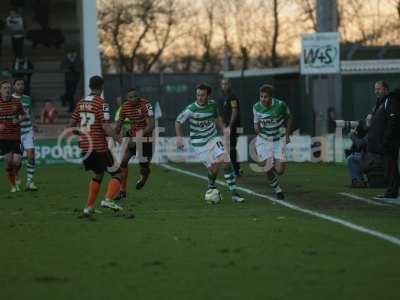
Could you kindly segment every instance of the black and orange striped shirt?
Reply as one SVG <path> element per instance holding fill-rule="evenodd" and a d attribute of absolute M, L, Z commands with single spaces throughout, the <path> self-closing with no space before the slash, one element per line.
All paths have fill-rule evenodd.
<path fill-rule="evenodd" d="M 140 99 L 134 101 L 128 100 L 123 103 L 119 117 L 119 121 L 124 121 L 129 120 L 131 124 L 131 128 L 129 132 L 129 136 L 136 136 L 136 134 L 139 130 L 143 130 L 146 126 L 146 118 L 153 118 L 153 109 L 151 104 L 148 100 L 144 99 Z M 152 132 L 146 135 L 151 137 Z"/>
<path fill-rule="evenodd" d="M 19 141 L 21 137 L 20 130 L 20 125 L 17 121 L 21 116 L 25 116 L 25 112 L 23 108 L 22 104 L 19 99 L 12 97 L 8 100 L 0 99 L 0 140 L 12 140 Z"/>
<path fill-rule="evenodd" d="M 72 116 L 73 121 L 79 124 L 80 129 L 79 140 L 79 145 L 83 152 L 93 151 L 100 152 L 104 152 L 108 151 L 108 147 L 106 139 L 106 134 L 103 128 L 103 123 L 109 122 L 109 107 L 100 96 L 90 95 L 85 98 L 80 100 L 77 104 Z"/>

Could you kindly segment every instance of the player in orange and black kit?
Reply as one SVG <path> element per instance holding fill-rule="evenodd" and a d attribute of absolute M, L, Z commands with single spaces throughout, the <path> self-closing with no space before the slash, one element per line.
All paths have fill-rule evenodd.
<path fill-rule="evenodd" d="M 119 166 L 115 163 L 112 155 L 108 147 L 106 136 L 111 136 L 114 140 L 119 141 L 119 136 L 113 129 L 110 123 L 109 107 L 100 96 L 103 90 L 103 79 L 99 76 L 94 76 L 90 78 L 89 85 L 91 91 L 90 95 L 78 102 L 72 115 L 72 119 L 70 125 L 74 133 L 79 133 L 79 145 L 82 151 L 83 161 L 86 170 L 90 170 L 94 172 L 94 176 L 89 184 L 89 192 L 87 202 L 87 206 L 83 212 L 85 216 L 90 216 L 94 211 L 94 206 L 105 171 L 111 175 L 105 198 L 101 203 L 101 207 L 112 208 L 114 211 L 123 209 L 111 200 L 119 193 L 121 176 Z"/>
<path fill-rule="evenodd" d="M 20 100 L 11 96 L 11 84 L 7 81 L 2 81 L 0 84 L 0 155 L 4 156 L 5 168 L 11 187 L 11 192 L 16 192 L 20 190 L 18 185 L 16 183 L 16 177 L 18 172 L 21 167 L 21 160 L 22 154 L 21 145 L 20 122 L 23 121 L 26 115 Z"/>
<path fill-rule="evenodd" d="M 116 200 L 120 200 L 126 197 L 126 185 L 128 174 L 128 162 L 132 156 L 136 155 L 139 160 L 140 170 L 140 176 L 136 184 L 136 189 L 140 189 L 145 185 L 150 173 L 150 164 L 153 153 L 152 135 L 154 127 L 154 122 L 152 105 L 149 101 L 138 96 L 136 89 L 130 89 L 127 94 L 127 100 L 122 105 L 118 121 L 115 129 L 118 134 L 121 130 L 123 124 L 129 121 L 131 125 L 130 131 L 128 133 L 129 141 L 124 151 L 122 160 L 120 165 L 122 175 L 121 186 L 121 190 Z"/>

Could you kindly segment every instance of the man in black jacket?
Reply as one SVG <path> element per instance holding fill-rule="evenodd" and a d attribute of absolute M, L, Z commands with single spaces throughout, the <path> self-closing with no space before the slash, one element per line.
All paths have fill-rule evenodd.
<path fill-rule="evenodd" d="M 372 115 L 371 124 L 368 134 L 368 140 L 367 151 L 373 153 L 382 154 L 386 169 L 386 176 L 388 180 L 388 184 L 386 189 L 384 195 L 375 197 L 378 199 L 396 199 L 398 196 L 400 181 L 400 177 L 398 167 L 398 162 L 400 142 L 400 89 L 389 93 L 386 82 L 380 81 L 375 84 L 375 93 L 379 96 Z"/>
<path fill-rule="evenodd" d="M 230 157 L 236 178 L 241 175 L 241 171 L 237 156 L 237 148 L 236 150 L 238 135 L 238 128 L 240 125 L 240 112 L 239 101 L 237 97 L 232 93 L 229 80 L 225 78 L 220 81 L 220 83 L 222 94 L 219 104 L 223 120 L 224 126 L 230 129 Z"/>

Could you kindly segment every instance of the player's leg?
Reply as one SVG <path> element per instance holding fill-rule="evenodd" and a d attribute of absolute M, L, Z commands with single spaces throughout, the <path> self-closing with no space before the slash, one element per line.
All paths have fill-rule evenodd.
<path fill-rule="evenodd" d="M 241 172 L 240 165 L 238 161 L 237 148 L 238 134 L 235 132 L 231 132 L 230 137 L 230 147 L 229 151 L 230 157 L 232 164 L 233 169 L 236 177 L 240 177 L 241 176 Z"/>
<path fill-rule="evenodd" d="M 274 166 L 275 162 L 274 157 L 274 151 L 273 149 L 274 145 L 272 141 L 268 141 L 261 138 L 257 136 L 256 144 L 255 142 L 256 151 L 259 163 L 259 164 L 263 169 L 268 179 L 270 185 L 276 195 L 278 199 L 283 199 L 284 197 L 282 190 L 279 185 L 279 180 L 276 172 Z"/>
<path fill-rule="evenodd" d="M 114 172 L 109 172 L 109 173 L 111 176 L 110 180 L 109 180 L 105 197 L 106 202 L 107 201 L 112 201 L 118 194 L 120 190 L 121 180 L 121 174 L 120 170 L 118 170 Z"/>
<path fill-rule="evenodd" d="M 140 175 L 138 180 L 136 184 L 136 189 L 139 190 L 144 186 L 147 181 L 151 171 L 150 169 L 150 165 L 153 153 L 153 143 L 149 142 L 147 142 L 142 144 L 143 146 L 142 153 L 138 153 L 139 164 L 140 168 Z"/>
<path fill-rule="evenodd" d="M 15 187 L 17 191 L 20 191 L 20 184 L 17 179 L 18 178 L 18 174 L 21 168 L 22 164 L 22 157 L 20 153 L 16 153 L 15 152 L 11 153 L 11 161 L 10 166 L 11 164 L 12 173 L 14 174 L 15 180 Z"/>
<path fill-rule="evenodd" d="M 208 173 L 208 189 L 215 189 L 216 187 L 216 186 L 215 182 L 218 175 L 219 168 L 218 164 L 213 164 L 207 167 Z"/>
<path fill-rule="evenodd" d="M 278 199 L 282 200 L 284 197 L 283 191 L 279 184 L 278 176 L 283 175 L 286 169 L 286 145 L 285 141 L 282 139 L 279 141 L 273 142 L 273 153 L 274 165 L 273 169 L 270 170 L 271 186 L 275 184 L 274 190 L 276 195 Z"/>
<path fill-rule="evenodd" d="M 244 197 L 240 196 L 237 190 L 235 173 L 230 162 L 225 160 L 221 163 L 224 168 L 224 177 L 225 181 L 227 184 L 232 196 L 232 200 L 235 204 L 236 203 L 244 202 Z"/>
<path fill-rule="evenodd" d="M 227 184 L 232 196 L 232 201 L 236 203 L 243 202 L 244 198 L 240 196 L 237 190 L 235 174 L 233 170 L 229 155 L 224 149 L 222 143 L 217 142 L 211 150 L 210 155 L 214 162 L 213 164 L 218 168 L 218 166 L 223 166 L 224 170 L 224 178 Z"/>
<path fill-rule="evenodd" d="M 5 171 L 9 182 L 11 187 L 11 192 L 15 192 L 17 191 L 16 184 L 16 176 L 12 162 L 13 158 L 13 154 L 14 153 L 10 152 L 4 155 L 4 159 Z"/>
<path fill-rule="evenodd" d="M 139 163 L 140 168 L 139 172 L 140 172 L 139 178 L 137 182 L 136 183 L 136 189 L 139 190 L 143 188 L 151 172 L 150 167 L 150 162 Z"/>
<path fill-rule="evenodd" d="M 119 193 L 114 200 L 119 201 L 125 198 L 126 198 L 126 190 L 128 174 L 128 165 L 129 161 L 135 153 L 135 148 L 134 150 L 132 146 L 130 147 L 128 143 L 123 151 L 123 155 L 122 160 L 120 166 L 120 173 L 121 180 L 120 187 L 120 191 Z"/>
<path fill-rule="evenodd" d="M 108 183 L 105 198 L 101 203 L 102 207 L 110 208 L 115 211 L 122 210 L 122 207 L 116 204 L 114 200 L 120 191 L 121 185 L 121 172 L 120 168 L 117 163 L 114 159 L 111 152 L 109 151 L 99 154 L 99 167 L 101 167 L 109 173 L 111 177 Z"/>
<path fill-rule="evenodd" d="M 27 162 L 26 166 L 27 178 L 26 190 L 31 191 L 36 191 L 38 190 L 35 184 L 34 183 L 35 165 L 35 150 L 33 147 L 32 149 L 28 149 L 26 150 L 27 156 Z"/>
<path fill-rule="evenodd" d="M 35 171 L 35 151 L 33 137 L 33 132 L 31 131 L 21 136 L 22 145 L 26 152 L 27 156 L 26 170 L 27 174 L 27 179 L 26 190 L 31 191 L 35 191 L 38 189 L 35 185 L 33 180 Z"/>
<path fill-rule="evenodd" d="M 274 167 L 276 174 L 280 176 L 283 175 L 286 169 L 286 162 L 284 161 L 282 161 L 278 159 L 276 159 L 274 165 Z"/>
<path fill-rule="evenodd" d="M 278 175 L 275 169 L 276 168 L 265 168 L 269 170 L 265 172 L 267 173 L 266 174 L 270 185 L 276 195 L 277 198 L 281 200 L 285 198 L 284 197 L 283 191 L 280 186 L 279 183 Z"/>
<path fill-rule="evenodd" d="M 94 175 L 89 183 L 88 193 L 87 204 L 85 209 L 84 210 L 84 214 L 87 215 L 94 213 L 94 207 L 98 194 L 100 190 L 101 184 L 104 175 L 104 171 L 99 173 L 94 173 Z"/>

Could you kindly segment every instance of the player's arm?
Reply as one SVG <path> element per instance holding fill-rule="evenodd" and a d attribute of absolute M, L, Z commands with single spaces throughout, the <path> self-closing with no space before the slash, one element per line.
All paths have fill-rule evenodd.
<path fill-rule="evenodd" d="M 236 122 L 239 117 L 238 102 L 239 101 L 235 99 L 233 100 L 232 100 L 230 104 L 231 106 L 231 116 L 230 121 L 228 126 L 232 129 Z"/>
<path fill-rule="evenodd" d="M 178 121 L 175 122 L 176 140 L 176 144 L 178 149 L 182 149 L 184 148 L 183 137 L 183 128 L 182 123 L 181 123 Z"/>
<path fill-rule="evenodd" d="M 115 141 L 120 142 L 121 138 L 119 134 L 113 127 L 111 123 L 107 122 L 103 122 L 102 125 L 102 127 L 106 135 L 109 136 L 115 140 Z"/>
<path fill-rule="evenodd" d="M 115 129 L 114 129 L 117 134 L 119 134 L 121 131 L 123 123 L 121 120 L 117 120 L 116 124 L 115 125 Z"/>
<path fill-rule="evenodd" d="M 176 144 L 178 149 L 182 149 L 184 148 L 183 137 L 183 125 L 182 125 L 190 116 L 190 111 L 186 109 L 181 113 L 179 114 L 177 118 L 175 123 L 176 139 Z"/>
<path fill-rule="evenodd" d="M 230 140 L 231 127 L 225 127 L 224 124 L 223 120 L 221 116 L 217 116 L 219 117 L 215 118 L 215 122 L 218 128 L 222 134 L 223 135 L 223 139 L 224 145 Z"/>
<path fill-rule="evenodd" d="M 16 119 L 13 121 L 17 124 L 19 124 L 24 121 L 28 119 L 29 117 L 23 107 L 21 103 L 19 103 L 17 108 L 16 115 Z"/>
<path fill-rule="evenodd" d="M 217 126 L 217 128 L 223 135 L 231 133 L 230 132 L 230 127 L 226 127 L 225 128 L 224 123 L 221 116 L 217 116 L 219 117 L 215 118 L 215 122 Z"/>
<path fill-rule="evenodd" d="M 115 128 L 116 133 L 120 133 L 122 129 L 124 117 L 124 112 L 123 114 L 122 105 L 117 111 L 116 113 L 115 120 L 116 121 Z"/>
<path fill-rule="evenodd" d="M 148 117 L 146 118 L 145 119 L 146 126 L 143 130 L 143 136 L 147 136 L 147 135 L 151 134 L 154 129 L 155 125 L 154 127 L 154 121 L 153 117 Z"/>
<path fill-rule="evenodd" d="M 102 128 L 103 128 L 105 134 L 110 137 L 115 141 L 117 142 L 121 142 L 121 138 L 119 133 L 116 129 L 112 124 L 110 120 L 110 112 L 109 107 L 107 103 L 103 103 L 101 112 L 98 112 L 97 118 L 99 119 L 102 124 Z"/>
<path fill-rule="evenodd" d="M 255 123 L 254 124 L 254 130 L 257 136 L 259 134 L 261 130 L 260 131 L 260 127 L 259 122 Z"/>
<path fill-rule="evenodd" d="M 285 139 L 287 144 L 290 143 L 290 136 L 292 129 L 293 122 L 293 118 L 291 113 L 289 109 L 290 108 L 287 108 L 286 115 L 286 122 Z"/>
<path fill-rule="evenodd" d="M 255 108 L 253 106 L 253 118 L 254 130 L 257 136 L 259 134 L 261 130 L 260 125 L 260 121 L 257 115 Z"/>
<path fill-rule="evenodd" d="M 143 130 L 143 136 L 147 136 L 151 134 L 154 129 L 155 125 L 154 124 L 154 115 L 152 105 L 149 103 L 146 104 L 145 115 L 145 123 L 146 125 L 144 129 Z"/>

